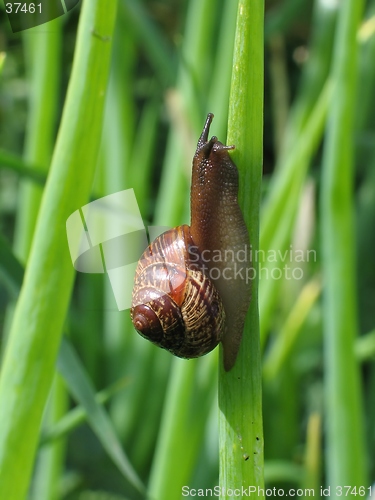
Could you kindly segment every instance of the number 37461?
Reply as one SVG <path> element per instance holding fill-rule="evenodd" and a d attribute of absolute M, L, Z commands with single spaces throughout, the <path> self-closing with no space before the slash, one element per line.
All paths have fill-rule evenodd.
<path fill-rule="evenodd" d="M 5 4 L 6 9 L 6 13 L 11 14 L 11 13 L 15 14 L 28 13 L 32 14 L 35 13 L 42 13 L 42 5 L 41 3 L 37 4 L 31 3 L 21 3 L 15 2 L 11 3 L 9 2 Z"/>

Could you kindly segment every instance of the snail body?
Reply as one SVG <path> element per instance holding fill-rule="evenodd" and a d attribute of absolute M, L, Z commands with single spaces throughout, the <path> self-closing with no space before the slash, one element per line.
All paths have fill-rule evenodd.
<path fill-rule="evenodd" d="M 209 114 L 199 140 L 193 162 L 191 193 L 191 226 L 184 225 L 170 230 L 160 236 L 145 250 L 137 266 L 132 299 L 131 317 L 136 330 L 144 337 L 179 357 L 192 358 L 201 356 L 209 352 L 222 342 L 224 367 L 227 372 L 234 365 L 241 341 L 244 322 L 250 299 L 250 284 L 247 278 L 246 270 L 250 264 L 250 249 L 248 232 L 238 202 L 238 170 L 228 153 L 235 146 L 224 146 L 215 136 L 208 140 L 209 129 L 213 116 Z"/>

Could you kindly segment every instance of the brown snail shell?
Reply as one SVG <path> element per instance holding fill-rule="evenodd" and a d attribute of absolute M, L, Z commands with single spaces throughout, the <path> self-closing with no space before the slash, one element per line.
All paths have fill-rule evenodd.
<path fill-rule="evenodd" d="M 196 253 L 191 251 L 194 244 L 191 238 L 189 226 L 183 225 L 167 231 L 157 238 L 145 251 L 139 261 L 136 272 L 132 302 L 131 317 L 137 331 L 148 340 L 182 358 L 194 358 L 206 354 L 216 347 L 223 335 L 225 316 L 223 305 L 218 292 L 212 282 L 206 275 Z"/>

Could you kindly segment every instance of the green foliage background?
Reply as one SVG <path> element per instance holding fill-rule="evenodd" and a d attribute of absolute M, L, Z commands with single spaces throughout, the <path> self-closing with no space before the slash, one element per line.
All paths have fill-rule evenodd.
<path fill-rule="evenodd" d="M 320 498 L 322 486 L 331 488 L 331 498 L 339 496 L 337 487 L 351 485 L 346 497 L 370 497 L 368 488 L 375 480 L 375 139 L 375 0 L 266 0 L 265 5 L 264 46 L 264 108 L 259 90 L 263 85 L 263 68 L 257 57 L 263 50 L 262 0 L 242 0 L 239 5 L 248 10 L 252 29 L 244 36 L 246 51 L 235 39 L 238 1 L 208 0 L 84 0 L 80 6 L 48 24 L 14 35 L 0 3 L 0 306 L 1 346 L 0 399 L 0 498 L 40 500 L 182 499 L 182 486 L 206 489 L 219 484 L 219 459 L 221 484 L 230 487 L 263 485 L 282 489 L 312 488 Z M 258 197 L 261 193 L 258 268 L 260 327 L 260 349 L 258 344 L 256 292 L 237 373 L 227 380 L 219 368 L 218 350 L 201 359 L 188 362 L 174 359 L 135 334 L 127 311 L 119 313 L 106 275 L 73 274 L 63 225 L 70 214 L 89 200 L 133 187 L 146 225 L 171 226 L 189 222 L 189 177 L 195 145 L 207 112 L 215 113 L 211 133 L 236 144 L 242 183 L 240 197 L 257 251 Z M 253 88 L 253 102 L 239 106 L 241 87 L 231 84 L 233 61 L 240 61 L 247 89 Z M 233 407 L 233 426 L 218 425 L 218 377 L 220 381 L 220 409 Z M 260 133 L 264 117 L 262 193 L 256 176 L 262 152 Z M 259 461 L 246 439 L 259 438 Z M 241 457 L 241 468 L 232 460 L 230 450 Z M 262 424 L 264 432 L 264 471 Z"/>

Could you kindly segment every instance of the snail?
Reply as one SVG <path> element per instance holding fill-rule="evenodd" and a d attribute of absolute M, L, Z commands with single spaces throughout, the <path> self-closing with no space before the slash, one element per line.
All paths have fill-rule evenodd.
<path fill-rule="evenodd" d="M 182 225 L 165 232 L 153 241 L 141 256 L 136 270 L 132 297 L 131 316 L 134 327 L 144 338 L 182 358 L 194 358 L 207 354 L 222 341 L 224 369 L 228 372 L 234 365 L 240 345 L 245 318 L 250 301 L 250 283 L 247 271 L 250 265 L 250 248 L 248 232 L 238 202 L 238 171 L 228 152 L 235 147 L 223 145 L 215 136 L 208 140 L 209 129 L 214 115 L 209 112 L 193 159 L 191 191 L 191 225 Z"/>

